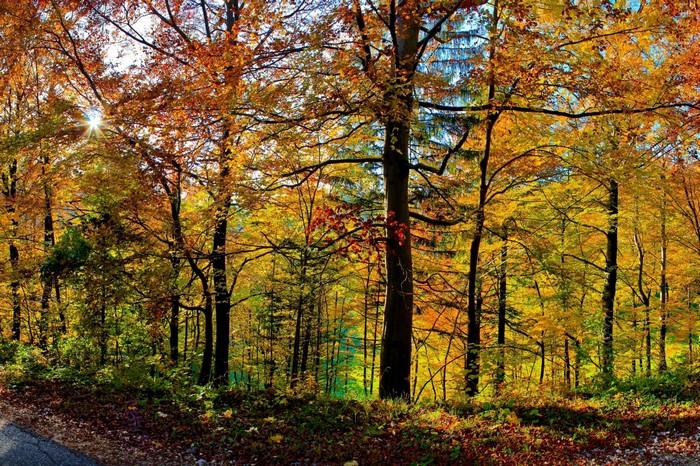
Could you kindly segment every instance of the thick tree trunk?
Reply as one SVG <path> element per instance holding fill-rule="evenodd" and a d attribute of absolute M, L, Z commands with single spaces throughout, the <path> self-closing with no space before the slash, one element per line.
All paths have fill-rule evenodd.
<path fill-rule="evenodd" d="M 606 255 L 605 281 L 602 293 L 602 307 L 604 318 L 602 333 L 603 341 L 601 359 L 601 366 L 602 374 L 606 382 L 612 380 L 614 372 L 613 335 L 614 309 L 614 301 L 616 292 L 617 276 L 618 232 L 619 191 L 618 182 L 613 179 L 609 179 L 608 190 L 608 203 L 607 208 L 608 220 Z"/>
<path fill-rule="evenodd" d="M 216 339 L 214 359 L 214 384 L 218 386 L 228 385 L 229 381 L 230 310 L 230 295 L 227 283 L 227 270 L 226 266 L 228 217 L 231 203 L 231 194 L 228 186 L 229 180 L 229 165 L 233 142 L 231 136 L 228 118 L 222 118 L 223 127 L 221 142 L 221 156 L 219 162 L 218 187 L 219 191 L 215 196 L 216 205 L 212 252 L 210 261 L 212 269 L 215 298 L 216 330 Z M 236 46 L 237 36 L 234 30 L 235 24 L 239 21 L 243 4 L 237 0 L 226 0 L 225 27 L 231 46 Z M 224 71 L 224 80 L 232 89 L 238 83 L 238 79 L 233 72 L 233 67 L 227 67 Z"/>
<path fill-rule="evenodd" d="M 216 342 L 214 358 L 214 383 L 219 386 L 228 384 L 229 370 L 228 358 L 229 354 L 230 332 L 230 297 L 227 283 L 226 260 L 226 242 L 229 206 L 229 196 L 225 196 L 217 208 L 211 262 L 215 295 L 216 329 Z"/>
<path fill-rule="evenodd" d="M 381 398 L 401 398 L 409 402 L 410 392 L 410 372 L 412 345 L 413 286 L 410 226 L 408 203 L 408 180 L 409 174 L 408 149 L 409 125 L 404 122 L 392 122 L 385 127 L 387 131 L 384 154 L 384 167 L 385 197 L 387 221 L 386 272 L 387 287 L 385 301 L 384 329 L 380 357 L 380 373 L 379 390 Z M 413 98 L 409 95 L 403 99 L 410 103 Z"/>
<path fill-rule="evenodd" d="M 411 9 L 411 2 L 402 2 L 396 14 L 396 32 L 395 69 L 393 79 L 384 97 L 386 111 L 384 148 L 382 158 L 384 177 L 387 244 L 386 249 L 386 276 L 387 284 L 384 314 L 384 328 L 380 358 L 380 371 L 379 392 L 381 399 L 394 398 L 410 401 L 410 379 L 412 346 L 413 280 L 410 219 L 409 214 L 408 184 L 410 168 L 409 155 L 409 144 L 413 106 L 413 77 L 415 70 L 420 29 L 419 20 Z"/>

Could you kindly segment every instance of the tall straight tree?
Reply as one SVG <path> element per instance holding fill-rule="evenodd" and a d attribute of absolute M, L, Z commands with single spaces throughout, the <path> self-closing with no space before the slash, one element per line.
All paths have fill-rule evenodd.
<path fill-rule="evenodd" d="M 386 287 L 384 311 L 384 328 L 381 347 L 379 393 L 381 398 L 410 399 L 410 378 L 412 345 L 414 288 L 411 237 L 411 217 L 437 224 L 444 223 L 410 212 L 409 184 L 412 170 L 422 170 L 442 174 L 450 157 L 463 144 L 464 138 L 448 151 L 439 168 L 411 161 L 411 131 L 414 118 L 416 75 L 426 56 L 426 51 L 434 47 L 438 35 L 447 23 L 484 2 L 479 0 L 459 0 L 423 2 L 416 0 L 391 0 L 380 9 L 372 3 L 353 0 L 351 13 L 359 36 L 357 53 L 362 72 L 377 92 L 377 120 L 383 126 L 384 138 L 380 162 L 383 172 L 387 246 L 385 263 L 386 273 Z M 378 38 L 389 37 L 390 43 L 385 45 L 376 43 Z"/>

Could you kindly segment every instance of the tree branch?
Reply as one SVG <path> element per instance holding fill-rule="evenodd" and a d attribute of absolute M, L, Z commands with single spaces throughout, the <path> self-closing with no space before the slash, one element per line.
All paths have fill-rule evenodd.
<path fill-rule="evenodd" d="M 409 212 L 409 216 L 414 219 L 422 221 L 431 225 L 440 226 L 450 226 L 458 224 L 463 222 L 466 220 L 462 217 L 447 220 L 445 219 L 437 219 L 426 216 L 416 212 Z"/>
<path fill-rule="evenodd" d="M 640 108 L 622 108 L 602 110 L 587 110 L 580 112 L 570 112 L 553 109 L 524 107 L 516 105 L 506 104 L 501 105 L 492 103 L 472 106 L 457 106 L 438 104 L 422 101 L 417 102 L 421 108 L 428 108 L 442 111 L 457 112 L 476 112 L 492 110 L 501 111 L 510 111 L 524 113 L 536 113 L 575 119 L 616 114 L 635 114 L 651 112 L 662 109 L 677 108 L 690 108 L 696 110 L 700 110 L 698 103 L 685 102 L 660 104 L 652 106 Z"/>

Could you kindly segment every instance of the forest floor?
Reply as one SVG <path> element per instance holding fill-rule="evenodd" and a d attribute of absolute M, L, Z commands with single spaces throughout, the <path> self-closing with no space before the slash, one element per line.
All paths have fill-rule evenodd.
<path fill-rule="evenodd" d="M 189 401 L 173 401 L 153 392 L 112 388 L 48 379 L 0 383 L 0 416 L 108 465 L 227 464 L 414 464 L 418 465 L 441 464 L 548 465 L 559 464 L 700 464 L 700 405 L 694 402 L 663 401 L 632 395 L 617 395 L 604 399 L 553 399 L 503 400 L 466 405 L 414 406 L 376 401 L 354 401 L 269 391 L 251 392 L 232 390 L 214 396 L 204 391 Z"/>

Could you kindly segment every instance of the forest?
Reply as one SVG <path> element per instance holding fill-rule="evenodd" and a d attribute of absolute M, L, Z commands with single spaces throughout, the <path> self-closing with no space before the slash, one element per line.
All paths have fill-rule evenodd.
<path fill-rule="evenodd" d="M 696 2 L 593 0 L 239 0 L 0 0 L 0 44 L 0 361 L 55 374 L 81 374 L 119 383 L 287 391 L 350 399 L 448 403 L 504 395 L 569 394 L 592 387 L 603 389 L 697 367 L 700 326 L 700 157 L 697 144 L 700 103 L 700 16 Z"/>

